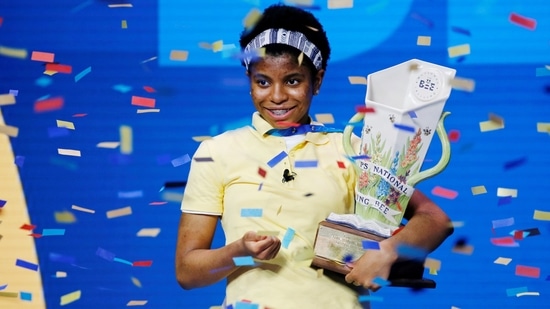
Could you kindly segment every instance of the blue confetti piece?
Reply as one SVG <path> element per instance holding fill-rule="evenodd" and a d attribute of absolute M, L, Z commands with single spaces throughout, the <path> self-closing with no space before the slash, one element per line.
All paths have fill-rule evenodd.
<path fill-rule="evenodd" d="M 6 285 L 1 285 L 0 288 L 0 290 L 3 290 L 7 288 L 8 284 L 4 284 Z"/>
<path fill-rule="evenodd" d="M 255 264 L 254 260 L 253 260 L 252 256 L 245 256 L 241 257 L 234 257 L 233 260 L 235 265 L 238 266 L 251 266 Z"/>
<path fill-rule="evenodd" d="M 9 91 L 9 95 L 10 94 L 14 96 L 17 96 L 19 91 L 18 90 L 14 90 L 10 89 Z"/>
<path fill-rule="evenodd" d="M 99 247 L 98 248 L 96 252 L 96 256 L 97 255 L 102 258 L 109 261 L 113 261 L 115 257 L 115 254 L 108 251 Z"/>
<path fill-rule="evenodd" d="M 417 116 L 415 112 L 416 111 L 409 111 L 408 113 L 411 118 L 417 118 Z"/>
<path fill-rule="evenodd" d="M 244 208 L 242 209 L 241 210 L 241 217 L 262 217 L 263 213 L 263 210 L 260 208 Z"/>
<path fill-rule="evenodd" d="M 410 246 L 406 245 L 399 245 L 397 248 L 397 252 L 399 256 L 407 257 L 412 259 L 423 260 L 425 259 L 427 255 L 426 251 L 420 248 Z"/>
<path fill-rule="evenodd" d="M 4 207 L 6 205 L 7 201 L 5 200 L 1 200 L 0 198 L 0 208 Z"/>
<path fill-rule="evenodd" d="M 57 137 L 66 136 L 70 134 L 70 130 L 68 128 L 62 127 L 49 127 L 48 130 L 48 137 L 51 138 Z"/>
<path fill-rule="evenodd" d="M 363 154 L 364 155 L 352 156 L 350 158 L 355 161 L 356 160 L 367 160 L 371 158 L 367 155 Z"/>
<path fill-rule="evenodd" d="M 42 234 L 42 236 L 60 236 L 65 235 L 65 229 L 43 229 Z"/>
<path fill-rule="evenodd" d="M 512 297 L 515 296 L 519 293 L 528 292 L 528 288 L 526 287 L 519 287 L 517 288 L 512 288 L 506 289 L 506 293 L 508 297 Z"/>
<path fill-rule="evenodd" d="M 119 258 L 116 257 L 112 260 L 115 262 L 116 262 L 129 265 L 132 266 L 133 266 L 133 263 L 129 261 Z"/>
<path fill-rule="evenodd" d="M 21 291 L 20 294 L 20 299 L 26 301 L 32 301 L 32 294 L 28 292 L 25 292 Z"/>
<path fill-rule="evenodd" d="M 469 36 L 471 36 L 471 32 L 467 29 L 459 27 L 453 26 L 451 26 L 451 31 L 462 34 Z"/>
<path fill-rule="evenodd" d="M 349 263 L 353 261 L 353 255 L 349 254 L 345 255 L 343 258 L 343 262 L 345 263 Z"/>
<path fill-rule="evenodd" d="M 77 82 L 83 77 L 91 72 L 91 67 L 89 67 L 85 69 L 79 73 L 74 77 L 75 81 L 76 82 Z"/>
<path fill-rule="evenodd" d="M 122 93 L 126 93 L 132 90 L 132 87 L 130 86 L 125 85 L 121 84 L 117 84 L 112 87 L 113 89 Z"/>
<path fill-rule="evenodd" d="M 273 167 L 281 161 L 286 157 L 287 157 L 287 153 L 285 151 L 281 151 L 279 154 L 274 157 L 269 161 L 267 162 L 268 166 Z"/>
<path fill-rule="evenodd" d="M 53 81 L 52 79 L 44 76 L 41 77 L 35 80 L 35 84 L 38 86 L 42 87 L 46 87 L 50 85 Z"/>
<path fill-rule="evenodd" d="M 171 162 L 174 167 L 177 167 L 185 164 L 190 162 L 191 160 L 191 159 L 189 155 L 190 154 L 186 154 L 182 156 L 172 160 Z"/>
<path fill-rule="evenodd" d="M 38 269 L 38 265 L 30 262 L 19 259 L 17 259 L 16 262 L 16 266 L 23 267 L 21 268 L 26 268 L 30 270 L 37 271 Z"/>
<path fill-rule="evenodd" d="M 546 76 L 550 76 L 550 70 L 545 67 L 539 67 L 541 68 L 536 68 L 536 76 L 539 77 Z"/>
<path fill-rule="evenodd" d="M 135 190 L 137 191 L 130 191 L 118 192 L 118 198 L 139 198 L 143 197 L 143 191 L 139 190 Z"/>
<path fill-rule="evenodd" d="M 394 127 L 401 130 L 409 132 L 414 133 L 416 132 L 415 128 L 410 126 L 399 124 L 394 124 Z"/>
<path fill-rule="evenodd" d="M 390 281 L 384 279 L 380 277 L 377 277 L 373 279 L 372 282 L 380 286 L 386 286 L 390 285 Z"/>
<path fill-rule="evenodd" d="M 527 160 L 527 157 L 523 157 L 518 159 L 510 161 L 509 161 L 504 164 L 504 169 L 508 170 L 519 166 L 524 164 Z"/>
<path fill-rule="evenodd" d="M 512 196 L 505 196 L 507 197 L 503 197 L 499 198 L 498 202 L 498 206 L 500 206 L 511 203 L 513 198 Z"/>
<path fill-rule="evenodd" d="M 65 263 L 70 264 L 75 264 L 77 259 L 71 256 L 68 256 L 56 253 L 49 253 L 49 257 L 50 261 L 57 262 Z"/>
<path fill-rule="evenodd" d="M 301 161 L 295 161 L 295 168 L 313 168 L 317 167 L 318 163 L 318 161 L 314 160 L 305 160 Z"/>
<path fill-rule="evenodd" d="M 361 302 L 371 302 L 376 301 L 380 302 L 383 301 L 383 297 L 377 296 L 364 295 L 360 295 L 358 299 L 360 303 Z"/>
<path fill-rule="evenodd" d="M 239 302 L 236 303 L 235 309 L 259 309 L 259 305 L 255 303 L 252 303 L 239 301 Z"/>
<path fill-rule="evenodd" d="M 286 231 L 282 241 L 282 247 L 284 248 L 288 248 L 289 245 L 293 238 L 294 238 L 295 232 L 296 231 L 291 228 L 288 228 L 287 231 Z"/>
<path fill-rule="evenodd" d="M 379 242 L 376 241 L 364 240 L 362 242 L 363 249 L 368 250 L 368 249 L 373 250 L 380 250 Z"/>
<path fill-rule="evenodd" d="M 21 168 L 22 168 L 24 164 L 25 158 L 24 156 L 16 156 L 15 159 L 14 164 Z"/>

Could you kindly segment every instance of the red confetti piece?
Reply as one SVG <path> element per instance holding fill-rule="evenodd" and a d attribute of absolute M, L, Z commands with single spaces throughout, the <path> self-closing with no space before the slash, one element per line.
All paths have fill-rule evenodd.
<path fill-rule="evenodd" d="M 157 91 L 153 88 L 149 86 L 144 86 L 143 89 L 148 92 L 151 93 L 153 93 Z"/>
<path fill-rule="evenodd" d="M 2 25 L 3 21 L 3 17 L 0 17 L 0 27 Z"/>
<path fill-rule="evenodd" d="M 404 227 L 405 226 L 402 226 L 400 227 L 394 231 L 392 232 L 392 236 L 395 235 L 401 231 Z"/>
<path fill-rule="evenodd" d="M 72 117 L 84 117 L 88 115 L 85 113 L 80 113 L 78 114 L 73 114 Z"/>
<path fill-rule="evenodd" d="M 31 236 L 35 238 L 41 238 L 42 236 L 42 234 L 37 233 L 33 233 L 28 235 Z"/>
<path fill-rule="evenodd" d="M 511 13 L 509 16 L 509 21 L 517 25 L 522 26 L 530 30 L 534 30 L 536 27 L 536 23 L 537 23 L 535 19 L 529 18 L 515 13 Z"/>
<path fill-rule="evenodd" d="M 293 122 L 283 121 L 280 121 L 276 122 L 277 125 L 287 127 L 299 127 L 301 124 Z"/>
<path fill-rule="evenodd" d="M 449 189 L 438 186 L 437 186 L 433 188 L 431 192 L 433 195 L 449 199 L 453 199 L 457 197 L 459 192 Z"/>
<path fill-rule="evenodd" d="M 345 165 L 344 162 L 340 161 L 337 161 L 337 164 L 339 168 L 345 169 Z"/>
<path fill-rule="evenodd" d="M 459 140 L 460 136 L 460 131 L 456 130 L 450 130 L 448 134 L 448 137 L 451 142 L 457 142 Z"/>
<path fill-rule="evenodd" d="M 35 61 L 48 62 L 53 62 L 54 60 L 55 54 L 46 52 L 34 51 L 33 51 L 31 55 L 31 60 Z"/>
<path fill-rule="evenodd" d="M 149 260 L 145 260 L 147 261 L 136 261 L 132 263 L 132 266 L 141 267 L 149 267 L 151 266 L 153 261 Z"/>
<path fill-rule="evenodd" d="M 27 230 L 31 231 L 37 227 L 34 225 L 27 224 L 23 224 L 20 228 L 20 229 Z"/>
<path fill-rule="evenodd" d="M 516 243 L 513 237 L 509 236 L 505 236 L 507 237 L 491 238 L 491 243 L 495 245 L 502 245 L 507 246 L 516 244 Z"/>
<path fill-rule="evenodd" d="M 258 170 L 258 174 L 262 177 L 265 178 L 266 174 L 266 171 L 260 167 Z"/>
<path fill-rule="evenodd" d="M 523 238 L 523 231 L 515 231 L 514 234 L 513 238 L 516 240 L 522 240 Z"/>
<path fill-rule="evenodd" d="M 521 265 L 516 265 L 515 274 L 515 275 L 520 276 L 534 278 L 539 278 L 540 276 L 540 268 Z"/>
<path fill-rule="evenodd" d="M 356 106 L 356 112 L 361 113 L 374 113 L 375 111 L 375 109 L 371 107 L 361 106 Z"/>
<path fill-rule="evenodd" d="M 155 106 L 155 102 L 156 100 L 152 98 L 148 98 L 136 96 L 132 96 L 131 104 L 134 105 L 152 108 L 156 107 Z"/>
<path fill-rule="evenodd" d="M 61 109 L 64 103 L 64 99 L 61 97 L 53 97 L 55 98 L 51 98 L 39 101 L 36 101 L 34 105 L 34 111 L 37 112 L 44 112 Z"/>
<path fill-rule="evenodd" d="M 46 66 L 46 70 L 50 71 L 54 71 L 59 73 L 70 74 L 72 73 L 72 66 L 63 64 L 47 63 Z"/>

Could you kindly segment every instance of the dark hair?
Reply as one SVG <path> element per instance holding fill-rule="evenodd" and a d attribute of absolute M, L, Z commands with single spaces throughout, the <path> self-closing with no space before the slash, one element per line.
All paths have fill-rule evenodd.
<path fill-rule="evenodd" d="M 241 34 L 239 43 L 242 50 L 246 47 L 246 45 L 262 32 L 268 29 L 285 29 L 291 31 L 297 31 L 302 33 L 321 51 L 322 59 L 321 69 L 326 69 L 331 50 L 328 39 L 322 25 L 313 14 L 300 8 L 281 4 L 275 4 L 266 8 L 263 12 L 261 17 L 252 29 L 245 28 Z M 291 46 L 283 44 L 270 44 L 264 47 L 266 54 L 277 56 L 286 53 L 298 57 L 301 51 Z M 318 72 L 309 57 L 304 57 L 303 61 L 310 69 L 312 73 Z"/>

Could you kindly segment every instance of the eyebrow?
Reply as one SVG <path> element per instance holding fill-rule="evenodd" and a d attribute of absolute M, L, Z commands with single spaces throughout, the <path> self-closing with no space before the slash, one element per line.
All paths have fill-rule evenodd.
<path fill-rule="evenodd" d="M 305 74 L 297 72 L 293 73 L 291 73 L 287 75 L 284 76 L 284 79 L 289 79 L 298 77 L 303 78 L 305 77 Z M 260 78 L 271 79 L 270 77 L 264 74 L 258 73 L 252 74 L 253 78 Z"/>

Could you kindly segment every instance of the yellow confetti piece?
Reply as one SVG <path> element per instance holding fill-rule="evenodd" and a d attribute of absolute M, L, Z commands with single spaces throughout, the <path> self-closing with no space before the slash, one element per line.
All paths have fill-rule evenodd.
<path fill-rule="evenodd" d="M 0 297 L 10 297 L 15 298 L 19 297 L 19 293 L 17 292 L 8 292 L 0 291 Z"/>
<path fill-rule="evenodd" d="M 455 253 L 470 255 L 473 253 L 474 249 L 475 248 L 471 245 L 463 245 L 459 246 L 455 246 L 452 248 L 452 252 Z"/>
<path fill-rule="evenodd" d="M 504 123 L 502 119 L 497 116 L 491 115 L 489 116 L 490 120 L 481 122 L 479 124 L 481 133 L 482 132 L 492 131 L 502 129 L 504 128 Z"/>
<path fill-rule="evenodd" d="M 512 260 L 511 258 L 498 257 L 494 262 L 496 264 L 504 265 L 508 265 Z"/>
<path fill-rule="evenodd" d="M 367 78 L 363 76 L 349 76 L 348 79 L 351 85 L 352 84 L 360 84 L 367 85 Z"/>
<path fill-rule="evenodd" d="M 353 8 L 353 0 L 328 0 L 327 7 L 329 9 L 342 9 Z"/>
<path fill-rule="evenodd" d="M 322 114 L 315 114 L 316 121 L 325 124 L 331 124 L 335 123 L 335 120 L 333 115 L 329 113 L 324 113 Z"/>
<path fill-rule="evenodd" d="M 471 79 L 462 78 L 458 77 L 456 77 L 450 80 L 450 86 L 454 89 L 470 92 L 473 92 L 475 88 L 475 81 Z"/>
<path fill-rule="evenodd" d="M 212 48 L 213 52 L 219 52 L 223 50 L 223 40 L 220 40 L 212 43 Z"/>
<path fill-rule="evenodd" d="M 304 55 L 303 52 L 301 52 L 298 57 L 298 65 L 301 66 L 301 63 L 302 65 Z"/>
<path fill-rule="evenodd" d="M 278 236 L 279 234 L 279 232 L 277 231 L 258 231 L 257 234 L 259 236 Z"/>
<path fill-rule="evenodd" d="M 502 124 L 500 125 L 504 126 L 504 119 L 501 117 L 495 114 L 490 113 L 489 116 L 489 120 L 498 124 Z"/>
<path fill-rule="evenodd" d="M 433 269 L 429 269 L 429 274 L 432 275 L 437 275 L 437 273 L 438 275 L 437 270 Z"/>
<path fill-rule="evenodd" d="M 211 139 L 213 137 L 209 136 L 195 136 L 191 138 L 193 139 L 193 140 L 197 142 L 201 142 L 205 140 Z"/>
<path fill-rule="evenodd" d="M 307 28 L 315 32 L 320 31 L 318 29 L 310 26 L 306 26 Z"/>
<path fill-rule="evenodd" d="M 73 122 L 65 121 L 61 120 L 57 120 L 56 119 L 57 127 L 71 129 L 71 130 L 75 130 L 75 127 Z"/>
<path fill-rule="evenodd" d="M 11 105 L 16 103 L 15 96 L 12 94 L 3 94 L 1 95 L 0 96 L 0 106 Z"/>
<path fill-rule="evenodd" d="M 282 205 L 280 205 L 276 213 L 278 216 L 282 210 Z"/>
<path fill-rule="evenodd" d="M 128 126 L 122 125 L 124 126 L 120 126 L 119 130 L 120 138 L 120 152 L 123 154 L 131 154 L 133 150 L 133 143 L 132 128 Z"/>
<path fill-rule="evenodd" d="M 431 44 L 431 36 L 418 36 L 417 39 L 417 45 L 420 46 L 430 46 Z"/>
<path fill-rule="evenodd" d="M 54 217 L 56 222 L 59 223 L 63 223 L 68 224 L 73 223 L 77 221 L 76 218 L 72 212 L 68 211 L 63 211 L 59 212 L 54 212 Z"/>
<path fill-rule="evenodd" d="M 121 4 L 109 4 L 108 7 L 111 8 L 129 8 L 133 7 L 133 5 L 129 3 L 125 3 Z"/>
<path fill-rule="evenodd" d="M 244 18 L 243 21 L 243 25 L 246 29 L 250 29 L 254 27 L 259 20 L 261 19 L 262 15 L 261 11 L 256 8 L 252 8 L 247 14 Z"/>
<path fill-rule="evenodd" d="M 212 49 L 212 45 L 210 43 L 206 42 L 199 42 L 199 44 L 198 44 L 200 48 L 207 49 L 209 50 Z"/>
<path fill-rule="evenodd" d="M 90 209 L 82 207 L 76 205 L 72 205 L 72 207 L 71 208 L 75 210 L 82 211 L 82 212 L 93 213 L 91 214 L 95 213 L 95 210 Z"/>
<path fill-rule="evenodd" d="M 188 57 L 188 51 L 180 50 L 171 50 L 170 54 L 169 59 L 173 61 L 187 61 Z"/>
<path fill-rule="evenodd" d="M 79 300 L 81 296 L 81 290 L 78 290 L 61 296 L 60 303 L 61 306 L 66 305 L 75 301 Z"/>
<path fill-rule="evenodd" d="M 121 23 L 121 28 L 123 29 L 127 29 L 128 25 L 127 26 L 127 22 L 126 20 L 122 20 Z"/>
<path fill-rule="evenodd" d="M 19 128 L 14 126 L 4 125 L 0 125 L 0 134 L 4 134 L 9 136 L 12 137 L 16 137 L 18 136 Z"/>
<path fill-rule="evenodd" d="M 433 269 L 437 271 L 440 270 L 441 266 L 441 261 L 436 259 L 430 258 L 426 258 L 426 259 L 424 262 L 424 267 L 428 268 L 429 269 Z"/>
<path fill-rule="evenodd" d="M 101 148 L 107 148 L 112 149 L 116 148 L 120 146 L 120 142 L 101 142 L 97 144 L 96 147 Z"/>
<path fill-rule="evenodd" d="M 503 188 L 499 188 L 501 187 L 497 188 L 497 196 L 500 197 L 506 197 L 510 196 L 514 198 L 518 197 L 517 196 L 517 189 Z"/>
<path fill-rule="evenodd" d="M 46 70 L 42 73 L 49 76 L 52 76 L 58 73 L 57 71 L 50 70 Z"/>
<path fill-rule="evenodd" d="M 485 186 L 481 185 L 482 186 L 477 186 L 471 187 L 471 191 L 473 195 L 476 195 L 483 194 L 487 193 Z"/>
<path fill-rule="evenodd" d="M 159 228 L 142 228 L 137 234 L 138 237 L 155 237 L 160 233 L 161 229 Z"/>
<path fill-rule="evenodd" d="M 160 109 L 138 109 L 137 112 L 138 114 L 147 113 L 156 113 L 160 112 Z"/>
<path fill-rule="evenodd" d="M 67 273 L 62 271 L 57 271 L 55 277 L 58 278 L 65 278 L 67 277 Z"/>
<path fill-rule="evenodd" d="M 544 133 L 550 133 L 550 123 L 544 123 L 540 122 L 538 123 L 537 124 L 537 132 Z"/>
<path fill-rule="evenodd" d="M 9 57 L 24 59 L 27 58 L 28 54 L 27 50 L 25 49 L 20 49 L 2 46 L 0 46 L 0 55 L 6 56 Z"/>
<path fill-rule="evenodd" d="M 141 306 L 146 305 L 148 301 L 146 300 L 132 300 L 127 303 L 127 306 Z"/>
<path fill-rule="evenodd" d="M 457 56 L 462 56 L 470 54 L 470 45 L 468 44 L 463 44 L 454 46 L 448 48 L 448 54 L 450 58 L 459 57 Z"/>
<path fill-rule="evenodd" d="M 132 210 L 130 206 L 126 206 L 128 207 L 125 207 L 108 211 L 106 213 L 107 218 L 110 219 L 119 217 L 124 216 L 130 215 L 132 214 Z"/>
<path fill-rule="evenodd" d="M 131 277 L 131 280 L 134 285 L 141 288 L 142 286 L 142 285 L 139 279 L 135 278 L 136 277 Z"/>
<path fill-rule="evenodd" d="M 450 226 L 454 228 L 457 228 L 462 227 L 466 224 L 462 221 L 454 221 L 450 223 Z"/>
<path fill-rule="evenodd" d="M 545 211 L 535 210 L 534 212 L 533 219 L 537 220 L 546 221 L 550 221 L 550 212 Z"/>
<path fill-rule="evenodd" d="M 81 157 L 81 153 L 80 150 L 68 149 L 58 148 L 58 154 L 62 155 L 69 156 Z"/>

